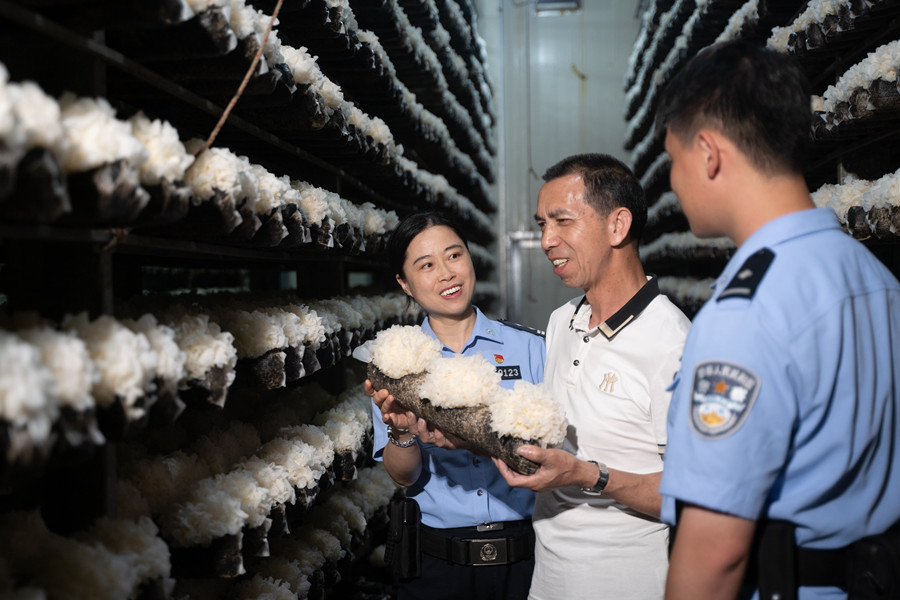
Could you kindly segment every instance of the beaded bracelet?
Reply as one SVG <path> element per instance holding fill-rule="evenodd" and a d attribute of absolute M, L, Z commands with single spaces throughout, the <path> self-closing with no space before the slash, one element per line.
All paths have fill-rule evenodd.
<path fill-rule="evenodd" d="M 408 441 L 404 442 L 400 442 L 394 437 L 394 433 L 395 429 L 389 424 L 387 427 L 387 433 L 388 441 L 397 446 L 401 448 L 406 448 L 411 446 L 416 443 L 417 439 L 417 435 L 413 435 Z M 407 429 L 397 429 L 396 431 L 399 433 L 407 433 L 410 431 Z"/>

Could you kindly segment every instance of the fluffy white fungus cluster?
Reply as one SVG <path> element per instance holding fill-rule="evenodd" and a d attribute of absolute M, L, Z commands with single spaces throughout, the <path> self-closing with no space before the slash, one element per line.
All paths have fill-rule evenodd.
<path fill-rule="evenodd" d="M 0 137 L 8 147 L 13 147 L 21 143 L 21 136 L 15 136 L 16 130 L 16 119 L 13 110 L 13 103 L 9 93 L 9 74 L 7 69 L 3 63 L 0 63 Z"/>
<path fill-rule="evenodd" d="M 687 251 L 700 250 L 729 251 L 734 249 L 734 243 L 729 239 L 724 237 L 714 238 L 698 238 L 690 232 L 677 232 L 663 235 L 642 248 L 641 255 L 646 260 L 659 256 L 683 256 Z"/>
<path fill-rule="evenodd" d="M 146 410 L 135 405 L 136 401 L 154 388 L 152 383 L 158 359 L 157 353 L 152 347 L 146 335 L 134 332 L 112 317 L 103 315 L 92 321 L 86 313 L 65 316 L 62 324 L 65 329 L 75 332 L 86 344 L 92 360 L 98 367 L 100 377 L 91 392 L 99 406 L 110 406 L 117 397 L 123 401 L 131 416 L 138 419 Z"/>
<path fill-rule="evenodd" d="M 443 357 L 429 363 L 425 376 L 418 389 L 419 397 L 429 399 L 433 405 L 442 408 L 460 408 L 486 405 L 491 397 L 500 389 L 501 377 L 494 367 L 480 355 Z"/>
<path fill-rule="evenodd" d="M 61 406 L 67 406 L 77 411 L 85 411 L 95 406 L 91 391 L 94 385 L 100 379 L 96 365 L 92 362 L 85 342 L 71 332 L 63 332 L 47 326 L 22 329 L 18 334 L 22 339 L 35 346 L 40 352 L 42 361 L 52 375 L 56 383 L 55 393 Z"/>
<path fill-rule="evenodd" d="M 94 546 L 82 543 L 70 538 L 53 536 L 43 545 L 40 557 L 34 557 L 43 567 L 32 582 L 45 590 L 49 598 L 65 598 L 73 600 L 112 600 L 130 597 L 140 584 L 131 561 L 127 556 L 122 556 L 111 552 L 101 545 Z"/>
<path fill-rule="evenodd" d="M 643 140 L 636 144 L 630 155 L 630 164 L 633 165 L 637 164 L 654 146 L 654 142 L 657 135 L 656 125 L 655 122 L 651 122 L 650 128 Z"/>
<path fill-rule="evenodd" d="M 166 507 L 160 516 L 159 521 L 163 537 L 175 547 L 187 547 L 199 545 L 206 545 L 216 539 L 239 533 L 251 516 L 244 510 L 244 505 L 255 506 L 260 497 L 255 493 L 259 489 L 251 475 L 245 478 L 237 476 L 229 477 L 230 474 L 220 474 L 198 481 L 192 485 L 184 499 Z"/>
<path fill-rule="evenodd" d="M 136 320 L 130 319 L 123 319 L 122 324 L 136 333 L 145 335 L 151 347 L 156 353 L 157 358 L 154 370 L 155 376 L 163 380 L 175 383 L 181 382 L 185 375 L 186 353 L 180 348 L 176 340 L 175 331 L 169 326 L 159 323 L 153 314 L 147 313 Z"/>
<path fill-rule="evenodd" d="M 658 281 L 660 289 L 663 293 L 674 298 L 681 305 L 687 304 L 696 305 L 700 305 L 709 299 L 712 295 L 715 278 L 710 278 L 698 279 L 686 277 L 660 277 Z"/>
<path fill-rule="evenodd" d="M 344 99 L 340 87 L 327 77 L 321 70 L 316 62 L 316 57 L 311 56 L 306 47 L 299 47 L 281 46 L 281 53 L 285 62 L 292 72 L 296 83 L 309 86 L 317 92 L 324 102 L 329 116 L 336 110 L 340 109 Z"/>
<path fill-rule="evenodd" d="M 543 447 L 558 446 L 566 436 L 567 422 L 564 408 L 543 386 L 524 381 L 516 381 L 512 390 L 501 388 L 489 399 L 490 416 L 490 428 L 502 436 L 509 436 L 533 442 Z"/>
<path fill-rule="evenodd" d="M 125 159 L 133 168 L 138 168 L 150 157 L 147 149 L 133 134 L 130 122 L 116 119 L 115 111 L 106 99 L 79 98 L 68 92 L 59 99 L 61 113 L 60 117 L 64 135 L 64 144 L 67 149 L 63 163 L 64 169 L 69 173 L 77 173 L 93 169 L 120 159 Z"/>
<path fill-rule="evenodd" d="M 302 574 L 307 578 L 311 577 L 315 572 L 321 569 L 327 561 L 321 549 L 316 545 L 291 537 L 280 541 L 279 547 L 280 555 L 290 562 L 295 564 Z M 312 526 L 307 524 L 303 526 L 302 530 L 310 529 Z"/>
<path fill-rule="evenodd" d="M 19 146 L 23 151 L 38 147 L 50 150 L 59 158 L 66 156 L 68 148 L 62 125 L 60 108 L 58 102 L 47 94 L 34 82 L 26 81 L 19 84 L 11 83 L 5 86 L 6 95 L 9 102 L 9 111 L 6 116 L 13 124 L 5 134 L 0 123 L 0 137 L 6 141 L 8 146 Z M 0 111 L 4 110 L 0 101 Z"/>
<path fill-rule="evenodd" d="M 283 198 L 286 192 L 291 189 L 289 179 L 282 177 L 278 177 L 260 165 L 254 164 L 251 167 L 257 178 L 258 199 L 255 207 L 257 214 L 266 215 L 281 209 L 284 204 Z M 288 234 L 285 228 L 282 238 Z"/>
<path fill-rule="evenodd" d="M 159 536 L 158 526 L 147 516 L 133 520 L 127 519 L 103 517 L 97 520 L 79 539 L 88 544 L 101 545 L 111 552 L 121 556 L 130 558 L 138 581 L 143 582 L 160 579 L 169 580 L 171 565 L 169 548 Z"/>
<path fill-rule="evenodd" d="M 347 493 L 363 510 L 368 521 L 380 509 L 387 506 L 399 487 L 391 478 L 380 462 L 375 465 L 359 470 L 356 478 L 347 488 Z"/>
<path fill-rule="evenodd" d="M 314 347 L 325 341 L 326 335 L 326 331 L 321 319 L 318 315 L 316 311 L 303 304 L 290 303 L 282 306 L 284 310 L 291 312 L 296 315 L 301 321 L 306 333 L 303 343 Z"/>
<path fill-rule="evenodd" d="M 339 490 L 326 501 L 325 506 L 331 509 L 337 514 L 341 515 L 348 524 L 352 530 L 361 535 L 367 529 L 367 518 L 362 506 L 361 506 L 349 495 L 343 490 Z"/>
<path fill-rule="evenodd" d="M 286 428 L 283 432 L 285 438 L 298 440 L 308 445 L 312 450 L 311 458 L 308 463 L 313 479 L 317 481 L 333 463 L 335 452 L 335 444 L 323 427 L 311 424 L 305 424 Z"/>
<path fill-rule="evenodd" d="M 252 6 L 248 6 L 244 0 L 228 0 L 229 13 L 229 26 L 238 39 L 242 40 L 251 36 L 256 36 L 258 41 L 262 42 L 262 36 L 257 34 L 259 26 L 259 13 Z M 260 61 L 257 72 L 261 74 L 267 72 L 267 67 L 265 57 L 260 57 Z"/>
<path fill-rule="evenodd" d="M 626 92 L 626 106 L 631 105 L 644 88 L 648 77 L 652 77 L 655 70 L 655 65 L 659 60 L 656 56 L 662 44 L 662 40 L 667 36 L 671 25 L 682 10 L 685 0 L 675 0 L 670 9 L 661 15 L 656 29 L 649 45 L 644 53 L 644 58 L 640 69 L 631 86 Z"/>
<path fill-rule="evenodd" d="M 371 137 L 376 142 L 385 146 L 391 151 L 396 152 L 396 147 L 393 135 L 386 123 L 382 119 L 368 115 L 350 102 L 344 102 L 342 106 L 342 110 L 348 117 L 348 121 L 361 132 L 365 135 Z"/>
<path fill-rule="evenodd" d="M 343 298 L 339 297 L 333 297 L 320 300 L 315 302 L 316 306 L 325 310 L 336 316 L 341 330 L 356 330 L 361 328 L 363 316 L 361 312 L 354 307 L 350 302 Z"/>
<path fill-rule="evenodd" d="M 332 503 L 328 502 L 327 503 L 314 505 L 308 515 L 309 522 L 316 523 L 317 526 L 328 532 L 337 538 L 343 548 L 349 548 L 353 538 L 350 526 L 344 515 L 339 511 L 335 507 Z"/>
<path fill-rule="evenodd" d="M 269 463 L 257 456 L 253 456 L 238 464 L 237 468 L 246 470 L 251 473 L 261 488 L 265 489 L 267 496 L 264 500 L 272 506 L 279 504 L 293 504 L 296 500 L 296 493 L 294 487 L 290 485 L 289 474 L 285 466 Z"/>
<path fill-rule="evenodd" d="M 314 424 L 319 425 L 333 443 L 335 453 L 339 454 L 349 452 L 355 458 L 361 449 L 367 433 L 371 425 L 370 416 L 370 401 L 360 387 L 341 395 L 339 404 L 315 417 Z"/>
<path fill-rule="evenodd" d="M 228 4 L 228 0 L 184 0 L 192 11 L 196 13 L 200 13 L 207 10 L 214 9 L 220 9 L 226 7 Z"/>
<path fill-rule="evenodd" d="M 41 443 L 47 440 L 54 421 L 58 414 L 58 405 L 55 399 L 55 382 L 49 370 L 42 364 L 40 351 L 14 334 L 0 331 L 0 419 L 19 427 L 27 428 L 29 436 L 33 442 Z"/>
<path fill-rule="evenodd" d="M 825 207 L 832 209 L 843 224 L 849 226 L 849 210 L 853 207 L 861 207 L 866 213 L 877 207 L 893 207 L 900 206 L 900 168 L 896 171 L 887 174 L 875 181 L 862 180 L 848 175 L 840 184 L 825 184 L 811 194 L 814 203 L 820 208 Z"/>
<path fill-rule="evenodd" d="M 655 224 L 659 222 L 668 215 L 679 212 L 681 212 L 680 205 L 676 194 L 670 191 L 661 194 L 659 198 L 648 211 L 647 224 Z"/>
<path fill-rule="evenodd" d="M 306 325 L 306 320 L 295 312 L 285 309 L 281 307 L 267 306 L 259 309 L 269 316 L 282 329 L 287 347 L 302 347 L 309 335 L 309 331 Z"/>
<path fill-rule="evenodd" d="M 0 517 L 0 528 L 4 533 L 0 542 L 0 552 L 15 579 L 29 582 L 31 589 L 41 590 L 49 598 L 63 598 L 75 600 L 114 600 L 135 597 L 142 583 L 161 577 L 168 592 L 172 591 L 174 581 L 168 579 L 170 566 L 168 546 L 156 535 L 156 527 L 150 519 L 141 519 L 135 522 L 121 519 L 101 519 L 93 527 L 76 537 L 64 537 L 48 531 L 38 511 L 11 511 Z M 42 597 L 25 595 L 13 595 L 8 597 Z"/>
<path fill-rule="evenodd" d="M 693 12 L 683 25 L 680 33 L 672 44 L 665 58 L 653 74 L 651 81 L 651 88 L 645 96 L 641 105 L 629 122 L 626 134 L 626 139 L 631 139 L 639 128 L 646 123 L 648 116 L 654 109 L 656 105 L 655 100 L 663 82 L 668 81 L 672 72 L 682 64 L 691 40 L 697 28 L 706 21 L 708 2 L 699 1 Z"/>
<path fill-rule="evenodd" d="M 716 39 L 714 43 L 718 43 L 731 40 L 738 39 L 742 31 L 746 28 L 754 25 L 759 22 L 759 0 L 749 0 L 730 17 L 723 31 Z M 787 40 L 775 42 L 775 48 L 779 49 L 787 46 Z M 773 28 L 773 36 L 775 29 L 777 28 Z"/>
<path fill-rule="evenodd" d="M 837 16 L 842 6 L 850 7 L 851 3 L 846 0 L 812 0 L 807 3 L 804 11 L 791 23 L 784 27 L 774 27 L 767 42 L 767 46 L 772 49 L 784 52 L 788 50 L 790 35 L 805 31 L 811 25 L 824 23 L 826 16 Z"/>
<path fill-rule="evenodd" d="M 327 561 L 331 561 L 335 562 L 341 559 L 346 554 L 345 550 L 341 547 L 340 541 L 333 535 L 326 531 L 313 526 L 305 525 L 298 531 L 297 537 L 298 541 L 312 546 L 318 549 Z"/>
<path fill-rule="evenodd" d="M 379 326 L 385 321 L 392 319 L 405 317 L 407 315 L 408 303 L 408 297 L 404 294 L 400 292 L 393 292 L 383 295 L 370 298 L 377 306 L 381 316 L 378 324 Z"/>
<path fill-rule="evenodd" d="M 297 438 L 289 438 L 280 437 L 269 441 L 261 447 L 256 456 L 269 463 L 282 466 L 287 470 L 289 483 L 295 488 L 300 489 L 310 488 L 316 485 L 318 479 L 312 467 L 318 465 L 315 461 L 316 449 Z"/>
<path fill-rule="evenodd" d="M 237 309 L 224 308 L 217 311 L 217 321 L 221 323 L 222 327 L 233 334 L 238 358 L 257 358 L 269 351 L 288 347 L 287 339 L 281 322 L 258 310 L 249 311 Z"/>
<path fill-rule="evenodd" d="M 194 161 L 194 157 L 187 152 L 174 126 L 167 121 L 156 119 L 151 121 L 143 112 L 138 112 L 129 119 L 134 137 L 142 143 L 148 151 L 149 157 L 140 167 L 140 180 L 143 185 L 157 185 L 164 180 L 172 182 L 183 181 L 186 171 Z"/>
<path fill-rule="evenodd" d="M 341 321 L 338 315 L 333 312 L 322 300 L 309 301 L 309 309 L 315 312 L 324 330 L 327 337 L 332 337 L 343 329 Z"/>
<path fill-rule="evenodd" d="M 371 347 L 372 360 L 376 367 L 389 377 L 396 379 L 408 375 L 424 371 L 433 360 L 441 356 L 442 344 L 436 339 L 425 334 L 419 326 L 407 326 L 395 325 L 378 333 Z"/>
<path fill-rule="evenodd" d="M 237 361 L 237 351 L 234 344 L 234 337 L 230 332 L 225 331 L 206 314 L 181 314 L 169 323 L 175 333 L 175 338 L 179 346 L 185 353 L 185 372 L 188 380 L 200 380 L 213 368 L 224 368 L 228 374 L 226 385 L 230 386 L 235 377 L 234 369 Z"/>
<path fill-rule="evenodd" d="M 294 598 L 306 598 L 311 587 L 311 583 L 307 575 L 302 570 L 299 562 L 287 558 L 283 556 L 272 556 L 263 561 L 258 568 L 257 573 L 261 576 L 284 582 L 290 587 L 291 591 L 295 594 Z"/>
<path fill-rule="evenodd" d="M 226 148 L 208 148 L 199 154 L 185 173 L 184 182 L 192 190 L 196 202 L 210 200 L 215 194 L 217 190 L 236 200 L 244 198 L 245 191 L 252 186 L 253 182 L 246 163 L 238 156 Z"/>
<path fill-rule="evenodd" d="M 299 205 L 308 219 L 310 224 L 317 225 L 330 229 L 334 224 L 329 214 L 328 196 L 332 193 L 303 181 L 296 180 L 292 180 L 291 185 L 296 191 L 300 193 L 299 201 Z"/>
<path fill-rule="evenodd" d="M 841 184 L 825 184 L 811 194 L 813 202 L 820 208 L 829 208 L 834 211 L 838 219 L 845 225 L 849 223 L 848 214 L 851 207 L 862 206 L 864 196 L 871 186 L 873 182 L 852 177 L 846 177 Z"/>
<path fill-rule="evenodd" d="M 872 52 L 868 53 L 866 58 L 850 67 L 838 80 L 834 85 L 828 87 L 823 94 L 824 101 L 823 110 L 828 113 L 834 112 L 838 104 L 848 100 L 854 91 L 859 88 L 868 88 L 873 81 L 880 80 L 891 82 L 896 82 L 898 73 L 900 69 L 900 40 L 895 40 L 877 48 Z"/>

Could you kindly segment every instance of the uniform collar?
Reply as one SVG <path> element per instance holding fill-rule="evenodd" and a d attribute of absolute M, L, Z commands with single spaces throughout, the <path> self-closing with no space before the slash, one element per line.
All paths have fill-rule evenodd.
<path fill-rule="evenodd" d="M 598 325 L 591 334 L 599 332 L 608 340 L 612 340 L 619 332 L 636 319 L 639 315 L 652 301 L 660 292 L 656 276 L 649 276 L 647 281 L 624 306 L 606 320 Z M 590 316 L 590 311 L 581 311 L 582 306 L 587 304 L 585 295 L 577 306 L 570 320 L 569 330 L 575 329 L 586 332 Z"/>
<path fill-rule="evenodd" d="M 476 320 L 471 336 L 464 346 L 462 351 L 464 352 L 476 343 L 478 339 L 483 339 L 501 343 L 499 328 L 497 324 L 488 318 L 475 306 Z M 432 337 L 438 339 L 431 328 L 429 318 L 426 316 L 422 323 L 421 327 L 423 331 Z M 444 350 L 453 351 L 445 346 Z"/>
<path fill-rule="evenodd" d="M 716 290 L 720 289 L 731 281 L 748 258 L 762 248 L 768 248 L 772 249 L 783 242 L 813 233 L 830 229 L 839 229 L 839 224 L 833 211 L 828 208 L 813 208 L 792 213 L 779 217 L 767 223 L 754 232 L 735 253 L 730 259 L 715 283 Z"/>

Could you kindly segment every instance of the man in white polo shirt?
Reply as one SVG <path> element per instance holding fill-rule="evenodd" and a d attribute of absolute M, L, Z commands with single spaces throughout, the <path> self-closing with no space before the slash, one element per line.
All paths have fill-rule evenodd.
<path fill-rule="evenodd" d="M 668 528 L 658 520 L 661 501 L 658 489 L 663 466 L 662 457 L 666 442 L 666 418 L 670 394 L 667 390 L 677 369 L 689 321 L 659 290 L 656 279 L 645 275 L 637 249 L 646 214 L 646 202 L 639 182 L 623 163 L 607 155 L 589 154 L 566 158 L 546 171 L 535 217 L 542 232 L 542 247 L 564 285 L 585 291 L 555 311 L 549 320 L 544 383 L 565 406 L 570 428 L 562 450 L 524 446 L 519 453 L 542 465 L 534 475 L 522 476 L 495 460 L 510 485 L 538 490 L 533 521 L 536 535 L 535 568 L 529 599 L 535 600 L 592 597 L 645 600 L 663 597 L 667 567 Z"/>

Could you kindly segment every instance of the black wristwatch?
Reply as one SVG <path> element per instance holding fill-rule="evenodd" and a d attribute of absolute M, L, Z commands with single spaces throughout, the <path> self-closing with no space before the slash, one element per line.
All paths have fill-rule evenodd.
<path fill-rule="evenodd" d="M 586 493 L 600 495 L 605 488 L 609 479 L 609 472 L 607 466 L 603 463 L 592 460 L 586 461 L 597 465 L 599 473 L 597 481 L 592 487 L 582 487 L 581 490 Z"/>

